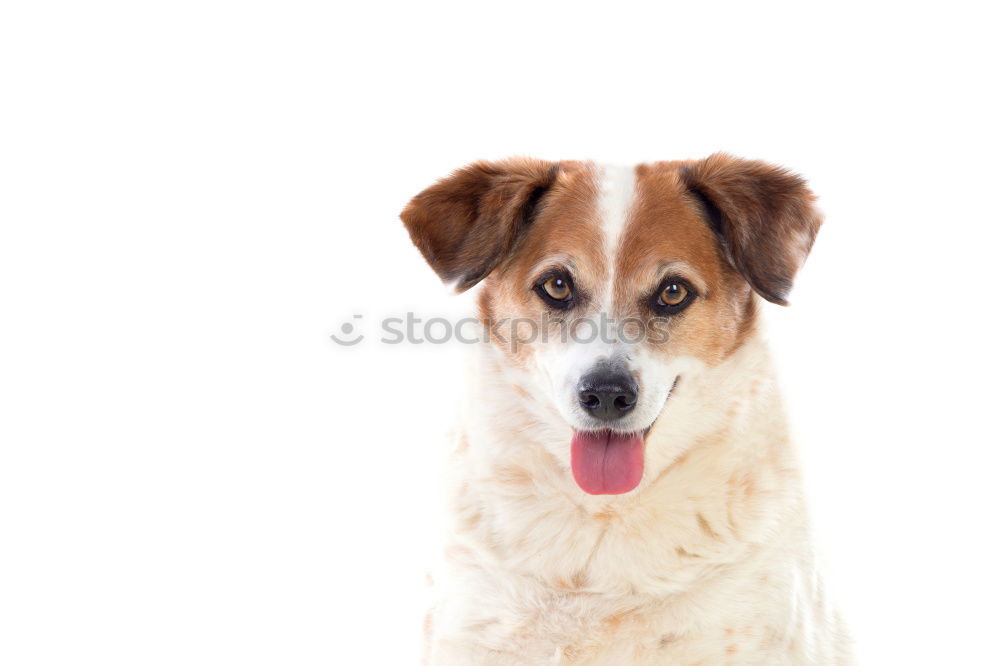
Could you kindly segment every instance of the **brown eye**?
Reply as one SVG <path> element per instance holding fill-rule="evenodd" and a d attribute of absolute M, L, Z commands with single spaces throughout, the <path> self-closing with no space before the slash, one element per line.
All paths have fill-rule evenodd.
<path fill-rule="evenodd" d="M 577 298 L 574 292 L 572 279 L 567 273 L 561 271 L 549 273 L 539 278 L 534 287 L 535 291 L 545 304 L 555 309 L 568 310 L 576 305 Z"/>
<path fill-rule="evenodd" d="M 669 306 L 676 306 L 681 304 L 687 298 L 689 293 L 687 288 L 683 284 L 677 283 L 669 283 L 661 292 L 659 297 L 661 304 Z"/>
<path fill-rule="evenodd" d="M 663 314 L 671 315 L 679 312 L 686 308 L 693 301 L 696 294 L 692 288 L 684 281 L 679 279 L 667 279 L 661 285 L 655 297 L 654 308 Z"/>
<path fill-rule="evenodd" d="M 544 282 L 542 286 L 547 296 L 557 301 L 565 301 L 569 299 L 572 294 L 572 290 L 568 282 L 563 278 L 557 276 L 551 277 Z"/>

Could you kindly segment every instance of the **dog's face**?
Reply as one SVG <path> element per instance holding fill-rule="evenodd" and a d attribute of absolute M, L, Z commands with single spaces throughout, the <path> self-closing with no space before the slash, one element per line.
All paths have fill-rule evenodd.
<path fill-rule="evenodd" d="M 630 168 L 610 168 L 587 163 L 519 160 L 471 165 L 416 196 L 402 215 L 414 242 L 440 276 L 463 290 L 485 281 L 479 300 L 481 316 L 496 332 L 491 341 L 529 386 L 520 386 L 533 408 L 565 421 L 573 430 L 570 465 L 579 487 L 591 494 L 627 493 L 640 483 L 644 467 L 644 439 L 678 384 L 733 354 L 753 327 L 757 312 L 754 293 L 782 304 L 819 228 L 820 219 L 802 179 L 773 166 L 717 155 L 697 162 L 662 162 Z"/>

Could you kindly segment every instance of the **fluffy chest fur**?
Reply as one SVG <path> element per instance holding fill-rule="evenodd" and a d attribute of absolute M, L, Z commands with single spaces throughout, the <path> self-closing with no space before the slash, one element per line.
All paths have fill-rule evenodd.
<path fill-rule="evenodd" d="M 436 602 L 427 619 L 429 662 L 442 664 L 850 664 L 839 621 L 828 605 L 809 545 L 796 461 L 787 436 L 764 345 L 756 341 L 696 383 L 680 386 L 661 419 L 674 419 L 648 451 L 684 451 L 664 465 L 664 471 L 628 496 L 583 496 L 543 440 L 567 441 L 564 427 L 526 407 L 516 387 L 518 379 L 489 348 L 481 351 L 470 376 L 473 386 L 450 460 L 452 530 L 437 579 Z M 689 401 L 713 407 L 695 412 L 686 408 Z"/>

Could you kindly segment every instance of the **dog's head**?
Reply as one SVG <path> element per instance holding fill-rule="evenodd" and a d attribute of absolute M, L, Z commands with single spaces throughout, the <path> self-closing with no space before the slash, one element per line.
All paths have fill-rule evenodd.
<path fill-rule="evenodd" d="M 783 305 L 822 221 L 803 179 L 778 167 L 719 154 L 700 161 L 655 163 L 626 168 L 603 167 L 589 163 L 519 159 L 471 164 L 416 196 L 401 215 L 413 241 L 439 276 L 464 290 L 484 281 L 479 299 L 481 316 L 501 332 L 492 339 L 509 364 L 532 378 L 529 399 L 572 427 L 571 465 L 576 482 L 589 494 L 627 493 L 641 482 L 644 462 L 644 439 L 680 381 L 704 368 L 715 367 L 741 346 L 756 320 L 756 295 Z"/>

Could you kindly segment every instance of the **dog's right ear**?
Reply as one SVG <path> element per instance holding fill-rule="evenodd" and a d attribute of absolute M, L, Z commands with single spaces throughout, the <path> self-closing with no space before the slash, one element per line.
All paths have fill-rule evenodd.
<path fill-rule="evenodd" d="M 496 162 L 478 162 L 462 168 L 414 197 L 402 213 L 401 217 L 414 243 L 437 274 L 446 282 L 454 282 L 458 292 L 467 290 L 484 278 L 512 253 L 520 236 L 531 222 L 546 192 L 556 180 L 559 168 L 556 163 L 520 158 Z"/>

